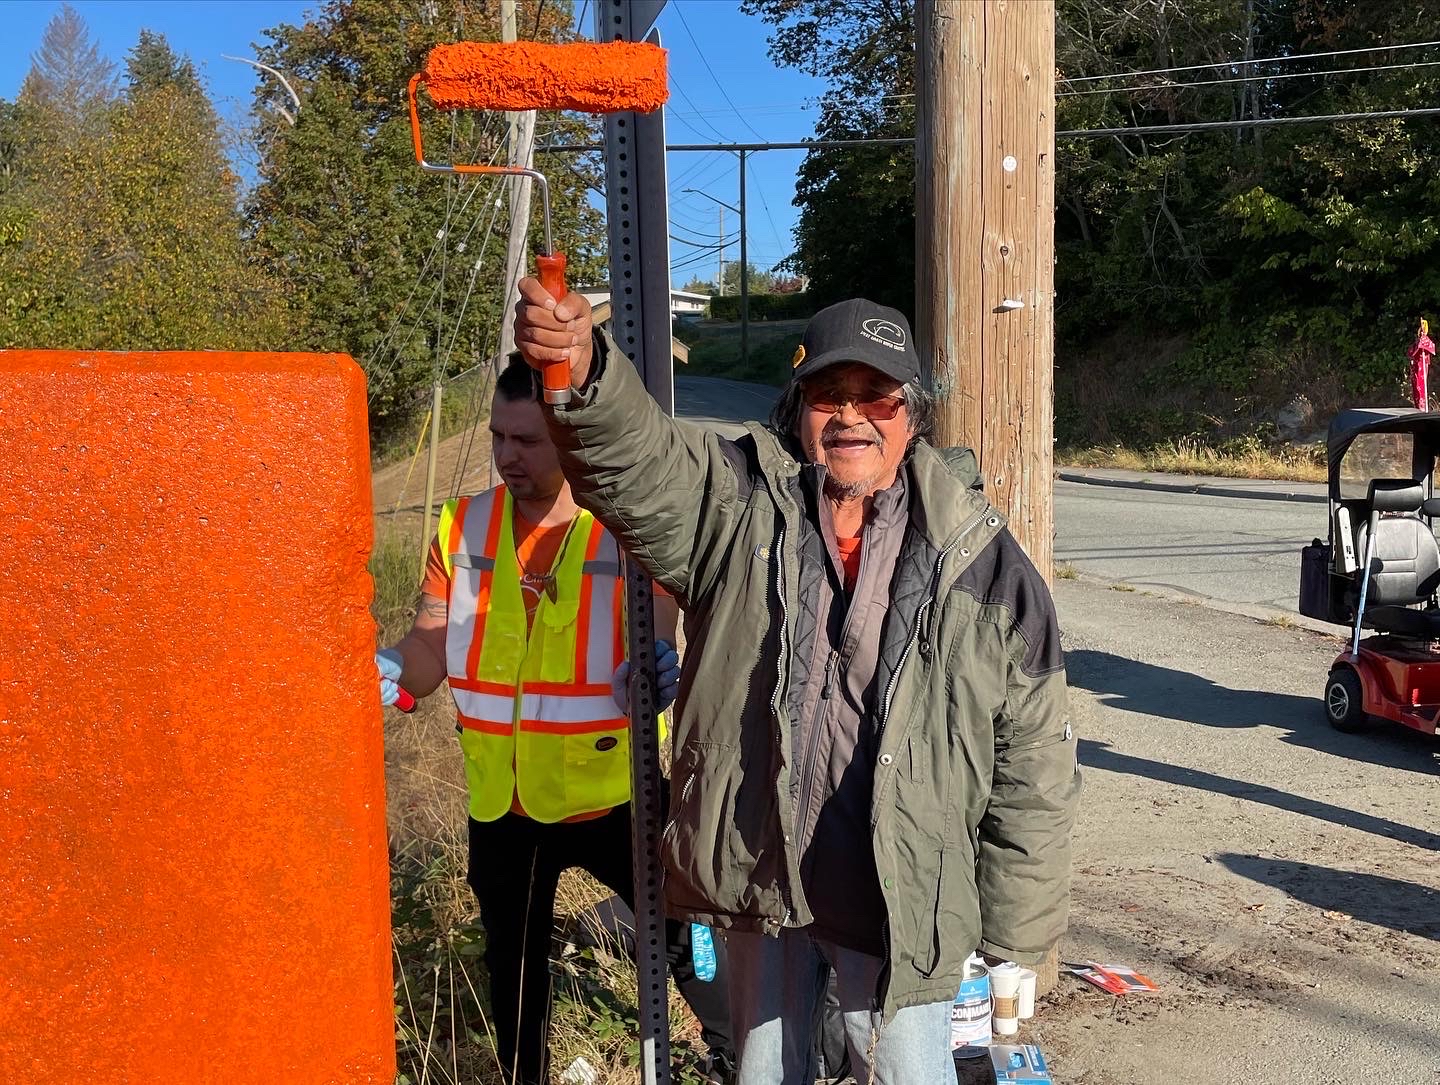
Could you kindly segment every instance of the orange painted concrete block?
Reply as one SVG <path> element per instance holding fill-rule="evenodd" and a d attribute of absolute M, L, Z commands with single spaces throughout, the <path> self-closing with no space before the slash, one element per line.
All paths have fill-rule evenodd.
<path fill-rule="evenodd" d="M 347 356 L 290 354 L 0 352 L 0 1081 L 34 1083 L 391 1083 L 394 1079 L 393 1005 L 381 719 L 376 693 L 367 559 L 372 539 L 365 389 L 360 371 Z"/>

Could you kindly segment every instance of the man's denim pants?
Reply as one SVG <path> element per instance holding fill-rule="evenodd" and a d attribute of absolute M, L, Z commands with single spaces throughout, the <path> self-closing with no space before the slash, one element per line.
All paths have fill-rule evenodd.
<path fill-rule="evenodd" d="M 879 957 L 836 946 L 804 929 L 785 928 L 778 937 L 732 931 L 726 933 L 732 1025 L 738 1048 L 739 1085 L 810 1085 L 815 1080 L 817 1061 L 816 1040 L 830 969 L 834 969 L 853 1075 L 860 1085 L 954 1085 L 956 1075 L 950 1045 L 951 1001 L 901 1009 L 890 1021 L 883 1021 L 876 1001 L 877 985 L 883 962 Z"/>

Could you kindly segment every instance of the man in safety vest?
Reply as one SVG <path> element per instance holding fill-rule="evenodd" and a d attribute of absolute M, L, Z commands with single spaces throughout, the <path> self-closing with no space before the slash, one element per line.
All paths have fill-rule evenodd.
<path fill-rule="evenodd" d="M 542 415 L 535 371 L 516 358 L 497 380 L 490 422 L 494 458 L 504 484 L 483 494 L 446 502 L 428 559 L 415 623 L 404 639 L 377 654 L 382 702 L 393 705 L 399 687 L 424 697 L 447 681 L 455 701 L 469 795 L 469 881 L 480 903 L 497 1050 L 507 1080 L 536 1085 L 548 1081 L 549 958 L 557 882 L 563 869 L 581 866 L 633 905 L 630 765 L 621 553 L 613 536 L 574 502 Z M 718 1079 L 730 1066 L 727 994 L 720 974 L 711 983 L 698 980 L 689 956 L 689 925 L 667 924 L 670 962 L 678 984 L 699 1019 Z M 679 680 L 678 656 L 670 643 L 656 640 L 661 707 L 673 702 Z M 656 629 L 673 637 L 678 610 L 672 597 L 656 592 Z"/>

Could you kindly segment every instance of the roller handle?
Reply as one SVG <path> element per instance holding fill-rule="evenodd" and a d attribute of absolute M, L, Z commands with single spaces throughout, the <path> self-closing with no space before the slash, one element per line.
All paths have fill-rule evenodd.
<path fill-rule="evenodd" d="M 542 370 L 544 402 L 551 405 L 563 405 L 570 402 L 572 391 L 570 362 L 566 361 L 546 363 Z M 562 252 L 557 251 L 550 255 L 537 255 L 537 276 L 542 287 L 558 302 L 569 293 L 565 280 L 566 258 Z"/>
<path fill-rule="evenodd" d="M 410 714 L 415 710 L 417 703 L 413 695 L 400 686 L 395 704 L 395 707 L 404 713 Z"/>

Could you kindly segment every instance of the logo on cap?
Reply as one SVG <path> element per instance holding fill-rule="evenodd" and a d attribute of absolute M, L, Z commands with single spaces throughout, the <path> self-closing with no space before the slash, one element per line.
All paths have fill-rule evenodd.
<path fill-rule="evenodd" d="M 798 345 L 792 359 L 792 369 L 798 368 L 806 356 L 806 351 L 803 344 Z"/>
<path fill-rule="evenodd" d="M 862 336 L 892 350 L 904 351 L 906 338 L 905 330 L 895 323 L 884 318 L 873 318 L 863 321 L 861 328 Z"/>

